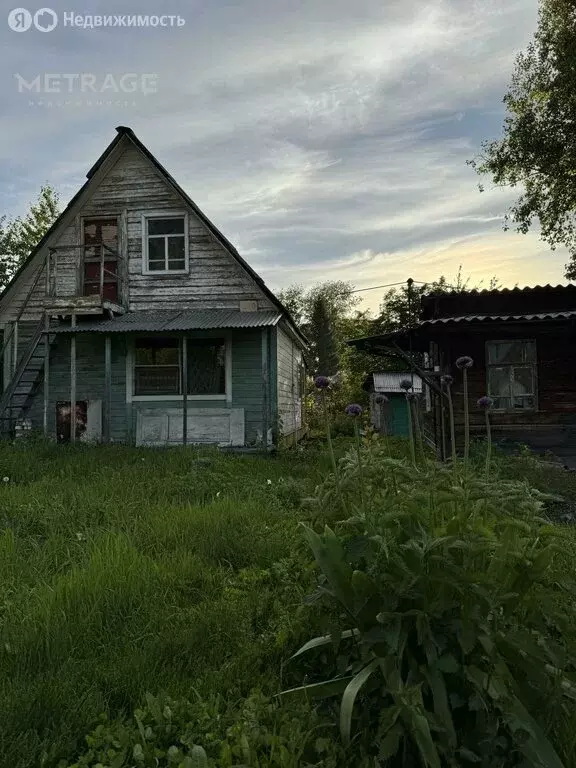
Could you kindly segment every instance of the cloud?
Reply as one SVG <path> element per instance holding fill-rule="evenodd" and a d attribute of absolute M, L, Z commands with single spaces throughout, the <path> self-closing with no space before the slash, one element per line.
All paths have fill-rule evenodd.
<path fill-rule="evenodd" d="M 305 4 L 249 0 L 237 5 L 222 0 L 175 0 L 169 11 L 186 16 L 186 27 L 175 29 L 60 30 L 43 35 L 2 32 L 0 93 L 4 108 L 0 117 L 0 187 L 7 213 L 19 213 L 46 179 L 71 197 L 119 124 L 128 124 L 275 289 L 299 280 L 350 279 L 362 288 L 407 278 L 430 280 L 455 273 L 459 263 L 476 280 L 497 274 L 507 285 L 529 277 L 538 282 L 559 282 L 566 256 L 562 251 L 550 254 L 533 234 L 525 237 L 501 231 L 502 216 L 514 197 L 508 189 L 478 193 L 476 175 L 465 163 L 478 152 L 481 140 L 498 135 L 503 117 L 501 101 L 511 74 L 515 54 L 527 43 L 536 26 L 537 0 L 391 0 L 310 0 Z M 138 96 L 128 105 L 33 108 L 15 86 L 14 71 L 30 78 L 39 72 L 158 73 L 158 93 Z M 157 13 L 150 1 L 125 0 L 122 13 Z M 108 0 L 100 0 L 97 13 L 117 13 Z M 63 0 L 56 0 L 59 13 L 65 9 Z"/>

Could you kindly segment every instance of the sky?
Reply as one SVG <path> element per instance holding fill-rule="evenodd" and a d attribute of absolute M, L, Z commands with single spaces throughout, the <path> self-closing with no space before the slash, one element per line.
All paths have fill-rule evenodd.
<path fill-rule="evenodd" d="M 495 276 L 505 286 L 562 283 L 566 251 L 551 251 L 534 232 L 526 236 L 502 230 L 503 215 L 514 199 L 514 190 L 495 189 L 487 179 L 485 193 L 478 192 L 479 177 L 465 162 L 478 154 L 482 140 L 499 137 L 504 115 L 502 102 L 517 53 L 527 45 L 537 26 L 537 0 L 278 0 L 162 0 L 84 0 L 82 5 L 55 0 L 37 17 L 39 26 L 49 28 L 56 12 L 58 26 L 47 32 L 14 18 L 14 0 L 3 1 L 0 27 L 0 213 L 22 214 L 46 181 L 54 185 L 65 204 L 85 180 L 85 174 L 111 140 L 118 124 L 130 127 L 273 289 L 334 279 L 352 282 L 359 289 L 407 280 L 430 281 L 442 275 L 453 281 L 459 267 L 472 286 Z M 164 16 L 164 26 L 72 26 L 63 22 L 77 16 Z M 384 290 L 362 291 L 364 308 L 376 310 Z M 25 7 L 33 15 L 42 8 L 38 4 Z"/>

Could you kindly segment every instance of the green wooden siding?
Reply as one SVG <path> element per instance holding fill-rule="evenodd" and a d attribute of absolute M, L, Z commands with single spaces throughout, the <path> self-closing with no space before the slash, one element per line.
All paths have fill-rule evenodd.
<path fill-rule="evenodd" d="M 104 367 L 104 335 L 98 334 L 90 335 L 77 334 L 76 341 L 77 376 L 76 393 L 78 401 L 85 400 L 91 401 L 104 399 L 105 386 Z M 56 436 L 56 403 L 60 401 L 69 401 L 71 376 L 70 361 L 70 346 L 71 338 L 67 335 L 57 335 L 50 353 L 50 373 L 48 419 L 49 435 Z M 121 442 L 126 439 L 126 386 L 125 379 L 126 341 L 123 336 L 112 336 L 112 390 L 111 413 L 111 440 Z M 32 421 L 32 429 L 43 429 L 44 390 L 41 384 L 28 416 Z"/>
<path fill-rule="evenodd" d="M 262 430 L 262 408 L 263 394 L 261 368 L 262 354 L 262 328 L 231 332 L 232 402 L 224 400 L 188 400 L 189 418 L 193 418 L 194 408 L 243 408 L 245 415 L 245 439 L 247 444 L 254 444 Z M 104 369 L 104 334 L 77 333 L 77 400 L 103 400 L 105 388 Z M 112 374 L 111 439 L 116 442 L 123 442 L 129 439 L 126 398 L 126 358 L 129 340 L 128 336 L 111 334 L 112 346 Z M 48 423 L 50 436 L 56 436 L 56 402 L 70 400 L 70 335 L 58 335 L 51 349 Z M 135 400 L 132 404 L 132 437 L 136 434 L 137 411 L 181 407 L 181 401 L 168 400 L 142 401 Z M 40 386 L 29 414 L 34 429 L 42 430 L 43 420 L 44 386 Z M 189 338 L 223 337 L 224 332 L 187 334 Z M 143 337 L 147 334 L 136 334 Z"/>

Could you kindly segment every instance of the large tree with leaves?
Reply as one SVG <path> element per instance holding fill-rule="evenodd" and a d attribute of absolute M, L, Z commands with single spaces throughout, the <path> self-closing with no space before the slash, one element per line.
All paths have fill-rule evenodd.
<path fill-rule="evenodd" d="M 27 213 L 23 216 L 12 219 L 8 219 L 4 216 L 0 218 L 0 287 L 4 287 L 20 264 L 25 260 L 55 221 L 59 214 L 60 210 L 58 193 L 48 184 L 41 186 L 40 192 L 35 202 L 31 204 Z"/>
<path fill-rule="evenodd" d="M 574 0 L 541 0 L 538 27 L 533 40 L 525 51 L 518 56 L 511 84 L 503 100 L 507 109 L 502 139 L 484 143 L 481 155 L 470 163 L 481 173 L 491 177 L 497 185 L 520 187 L 522 192 L 506 217 L 505 229 L 513 225 L 522 233 L 528 232 L 534 221 L 538 219 L 542 238 L 553 248 L 562 244 L 570 250 L 571 260 L 566 266 L 566 278 L 576 279 L 576 15 Z"/>

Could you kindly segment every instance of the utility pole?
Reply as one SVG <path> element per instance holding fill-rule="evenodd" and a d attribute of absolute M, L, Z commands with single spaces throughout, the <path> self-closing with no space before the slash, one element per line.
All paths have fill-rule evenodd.
<path fill-rule="evenodd" d="M 411 379 L 412 389 L 414 392 L 414 378 L 413 355 L 412 326 L 412 287 L 414 282 L 412 278 L 408 278 L 407 282 L 408 300 L 408 329 L 409 351 L 409 355 L 411 370 Z"/>

